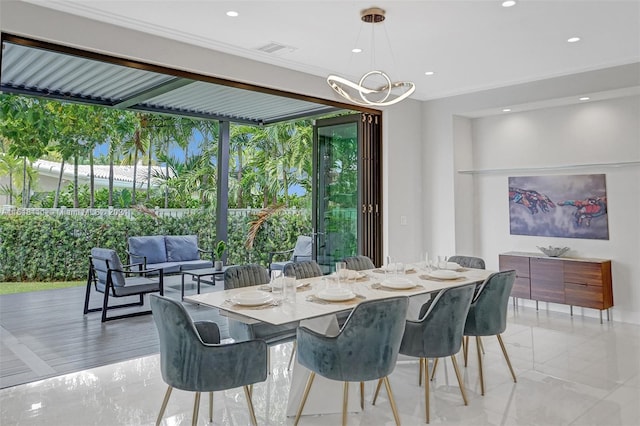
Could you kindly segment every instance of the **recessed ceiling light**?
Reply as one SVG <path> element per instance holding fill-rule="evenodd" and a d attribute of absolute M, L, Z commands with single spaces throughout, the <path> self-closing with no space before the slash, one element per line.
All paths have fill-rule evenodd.
<path fill-rule="evenodd" d="M 505 108 L 501 110 L 504 112 L 511 112 L 511 109 L 509 108 Z"/>
<path fill-rule="evenodd" d="M 236 11 L 230 11 L 226 12 L 226 15 L 230 17 L 235 17 L 239 16 L 239 13 Z"/>
<path fill-rule="evenodd" d="M 352 51 L 352 53 L 361 53 L 362 51 L 362 49 L 360 48 L 353 48 Z"/>
<path fill-rule="evenodd" d="M 436 73 L 433 71 L 427 71 L 426 70 L 425 75 L 430 76 L 434 75 Z"/>
<path fill-rule="evenodd" d="M 580 41 L 580 37 L 575 36 L 573 37 L 572 37 L 566 40 L 568 41 L 566 42 L 573 43 Z"/>
<path fill-rule="evenodd" d="M 503 1 L 502 4 L 503 7 L 510 7 L 515 5 L 516 3 L 516 1 L 514 0 L 505 0 L 507 1 Z"/>
<path fill-rule="evenodd" d="M 579 100 L 582 101 L 586 101 L 591 99 L 588 97 L 580 97 Z"/>

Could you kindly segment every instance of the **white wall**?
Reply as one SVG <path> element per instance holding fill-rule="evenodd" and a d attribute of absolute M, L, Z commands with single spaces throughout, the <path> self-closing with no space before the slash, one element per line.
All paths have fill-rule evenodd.
<path fill-rule="evenodd" d="M 425 250 L 422 237 L 425 220 L 422 213 L 422 159 L 420 153 L 422 149 L 420 109 L 420 102 L 410 100 L 398 104 L 383 113 L 383 156 L 384 160 L 383 171 L 383 210 L 386 233 L 384 253 L 401 261 L 418 261 Z"/>
<path fill-rule="evenodd" d="M 541 168 L 522 172 L 515 171 L 473 175 L 475 182 L 475 210 L 483 213 L 478 222 L 480 252 L 492 269 L 497 267 L 497 253 L 513 250 L 537 252 L 536 246 L 567 246 L 571 248 L 568 256 L 612 259 L 615 319 L 631 322 L 640 323 L 640 165 L 617 167 L 594 166 L 577 169 L 543 170 L 555 166 L 640 161 L 640 96 L 622 98 L 483 118 L 473 120 L 474 169 Z M 584 174 L 602 174 L 606 175 L 610 240 L 598 240 L 509 235 L 508 176 Z M 585 310 L 585 315 L 595 315 L 597 311 Z"/>

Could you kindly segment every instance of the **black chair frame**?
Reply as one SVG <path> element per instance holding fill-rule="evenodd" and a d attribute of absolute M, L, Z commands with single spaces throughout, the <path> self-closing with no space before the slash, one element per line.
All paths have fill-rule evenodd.
<path fill-rule="evenodd" d="M 108 259 L 89 256 L 89 268 L 84 307 L 84 314 L 92 312 L 102 312 L 101 322 L 151 314 L 152 310 L 139 311 L 126 314 L 111 316 L 107 316 L 107 311 L 109 310 L 139 306 L 144 306 L 144 294 L 159 292 L 157 290 L 145 291 L 124 295 L 117 295 L 115 289 L 112 277 L 112 272 L 122 273 L 126 275 L 133 275 L 144 276 L 149 273 L 159 273 L 159 291 L 160 295 L 164 295 L 164 290 L 163 285 L 164 275 L 162 269 L 155 269 L 147 270 L 142 268 L 142 264 L 136 263 L 135 264 L 123 265 L 123 270 L 110 268 Z M 92 259 L 95 258 L 105 262 L 107 269 L 107 282 L 105 287 L 102 307 L 89 309 L 89 304 L 91 289 L 91 284 L 93 283 L 97 292 L 100 292 L 97 287 L 97 275 L 94 269 Z M 124 297 L 139 296 L 140 301 L 109 306 L 108 302 L 110 294 L 113 297 Z M 138 270 L 130 270 L 137 265 Z"/>

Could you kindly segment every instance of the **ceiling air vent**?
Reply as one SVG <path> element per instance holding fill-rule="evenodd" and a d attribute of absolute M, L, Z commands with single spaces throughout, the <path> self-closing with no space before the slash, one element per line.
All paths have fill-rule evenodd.
<path fill-rule="evenodd" d="M 289 46 L 284 45 L 276 42 L 271 42 L 256 49 L 260 51 L 271 54 L 275 54 L 289 52 L 293 52 L 296 48 Z"/>

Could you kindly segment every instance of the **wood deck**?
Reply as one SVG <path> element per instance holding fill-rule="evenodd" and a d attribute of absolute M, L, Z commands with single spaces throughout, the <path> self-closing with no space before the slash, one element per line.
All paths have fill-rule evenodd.
<path fill-rule="evenodd" d="M 128 318 L 101 323 L 100 312 L 83 315 L 85 286 L 72 288 L 0 296 L 0 388 L 4 388 L 108 364 L 158 353 L 158 340 L 156 328 L 151 315 Z M 195 320 L 209 319 L 217 322 L 220 326 L 223 337 L 229 336 L 226 319 L 218 314 L 216 310 L 184 303 L 188 311 Z M 165 287 L 165 296 L 180 300 L 180 276 L 168 277 Z M 90 307 L 100 306 L 103 295 L 93 291 Z M 220 290 L 224 287 L 220 281 L 217 286 L 202 285 L 203 292 Z M 186 294 L 195 293 L 195 285 L 190 282 L 185 286 Z M 126 308 L 110 311 L 117 314 L 138 309 Z M 146 296 L 143 310 L 150 310 Z M 115 299 L 117 303 L 127 299 Z"/>

